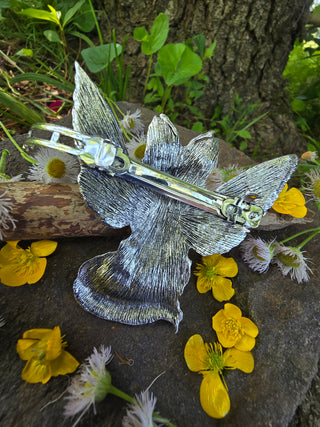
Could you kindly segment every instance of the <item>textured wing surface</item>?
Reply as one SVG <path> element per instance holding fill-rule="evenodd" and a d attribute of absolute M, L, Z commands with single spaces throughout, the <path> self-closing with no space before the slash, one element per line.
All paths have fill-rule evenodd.
<path fill-rule="evenodd" d="M 100 317 L 131 325 L 144 324 L 163 319 L 173 323 L 177 329 L 182 317 L 178 299 L 189 279 L 191 262 L 188 257 L 188 247 L 177 223 L 176 218 L 179 202 L 168 199 L 161 195 L 153 194 L 147 189 L 142 189 L 143 194 L 135 206 L 135 219 L 131 236 L 127 240 L 122 241 L 117 252 L 108 253 L 92 259 L 81 266 L 74 287 L 75 296 L 85 309 Z M 141 208 L 145 209 L 143 215 Z"/>
<path fill-rule="evenodd" d="M 123 149 L 126 154 L 127 152 L 119 126 L 109 106 L 98 89 L 78 63 L 75 63 L 76 72 L 75 77 L 75 89 L 73 97 L 74 101 L 74 105 L 72 111 L 73 127 L 75 130 L 91 136 L 97 136 L 110 139 L 115 144 Z"/>
<path fill-rule="evenodd" d="M 249 231 L 239 225 L 231 223 L 213 214 L 188 206 L 181 215 L 181 225 L 183 228 L 183 232 L 187 239 L 187 244 L 197 252 L 203 256 L 214 254 L 222 254 L 228 252 L 234 247 L 238 246 L 245 238 L 248 232 Z"/>
<path fill-rule="evenodd" d="M 222 184 L 216 191 L 231 197 L 243 197 L 247 195 L 252 194 L 257 197 L 254 202 L 264 210 L 264 214 L 271 207 L 286 183 L 298 165 L 298 159 L 296 155 L 287 155 L 260 164 L 248 169 L 239 175 Z"/>
<path fill-rule="evenodd" d="M 212 133 L 210 132 L 206 134 L 198 136 L 190 141 L 188 145 L 183 148 L 179 162 L 179 166 L 175 171 L 175 175 L 181 179 L 198 186 L 205 187 L 207 178 L 217 164 L 219 152 L 219 139 L 212 137 Z"/>

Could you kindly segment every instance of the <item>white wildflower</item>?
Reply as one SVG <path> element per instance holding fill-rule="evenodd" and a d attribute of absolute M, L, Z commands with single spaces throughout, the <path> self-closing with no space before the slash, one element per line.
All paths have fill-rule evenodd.
<path fill-rule="evenodd" d="M 0 196 L 0 240 L 4 240 L 3 239 L 5 235 L 5 230 L 8 230 L 12 225 L 13 231 L 16 227 L 15 222 L 17 222 L 17 220 L 13 219 L 11 216 L 13 209 L 13 203 L 11 199 L 5 196 L 8 191 L 8 189 L 7 188 Z"/>
<path fill-rule="evenodd" d="M 107 395 L 111 385 L 111 377 L 108 371 L 106 370 L 105 365 L 110 362 L 112 358 L 111 351 L 111 347 L 100 346 L 99 352 L 95 347 L 91 356 L 87 359 L 85 363 L 80 366 L 80 371 L 78 375 L 74 377 L 71 384 L 66 391 L 70 394 L 66 398 L 68 401 L 65 407 L 64 415 L 67 417 L 71 417 L 79 413 L 81 413 L 73 425 L 73 426 L 77 425 L 85 413 L 93 406 L 94 413 L 96 413 L 95 407 L 95 403 L 103 400 Z"/>
<path fill-rule="evenodd" d="M 311 151 L 306 151 L 308 152 L 305 152 L 301 155 L 301 159 L 304 160 L 308 161 L 312 161 L 318 158 L 317 152 Z"/>
<path fill-rule="evenodd" d="M 255 271 L 261 273 L 265 272 L 268 268 L 274 255 L 273 242 L 266 242 L 260 238 L 254 239 L 256 238 L 248 237 L 241 245 L 242 254 L 244 261 L 248 263 L 250 268 Z"/>
<path fill-rule="evenodd" d="M 11 177 L 4 176 L 4 174 L 0 174 L 0 183 L 3 182 L 18 182 L 22 180 L 22 174 L 20 174 L 10 178 Z"/>
<path fill-rule="evenodd" d="M 309 179 L 310 181 L 309 183 L 305 183 L 302 189 L 303 192 L 317 202 L 320 202 L 320 167 L 315 167 L 305 174 Z"/>
<path fill-rule="evenodd" d="M 147 136 L 142 133 L 140 133 L 140 134 L 130 140 L 130 142 L 126 143 L 126 149 L 127 147 L 129 157 L 136 158 L 134 159 L 142 160 L 144 156 L 146 147 L 146 137 Z"/>
<path fill-rule="evenodd" d="M 120 122 L 120 125 L 125 129 L 135 135 L 139 135 L 140 133 L 144 131 L 144 124 L 140 118 L 141 114 L 141 110 L 137 109 L 134 113 L 130 113 L 130 111 L 127 111 L 127 113 Z"/>
<path fill-rule="evenodd" d="M 140 395 L 135 395 L 133 402 L 128 405 L 126 416 L 122 419 L 122 427 L 155 427 L 156 425 L 153 418 L 153 414 L 157 400 L 155 396 L 147 390 L 140 393 Z"/>
<path fill-rule="evenodd" d="M 66 153 L 60 152 L 56 150 L 41 147 L 34 156 L 37 163 L 32 165 L 29 169 L 28 179 L 32 181 L 38 181 L 46 183 L 73 183 L 77 182 L 77 178 L 79 171 L 79 161 L 71 155 Z"/>
<path fill-rule="evenodd" d="M 308 271 L 312 272 L 306 261 L 307 258 L 305 258 L 302 251 L 297 247 L 293 247 L 277 244 L 275 247 L 275 256 L 273 260 L 278 266 L 282 274 L 286 276 L 289 272 L 291 279 L 296 279 L 299 284 L 305 281 L 308 281 L 309 277 Z"/>

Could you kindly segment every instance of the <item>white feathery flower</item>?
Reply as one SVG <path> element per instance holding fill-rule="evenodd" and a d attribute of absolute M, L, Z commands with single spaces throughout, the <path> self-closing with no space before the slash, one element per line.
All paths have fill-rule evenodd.
<path fill-rule="evenodd" d="M 308 152 L 304 152 L 301 156 L 301 159 L 307 161 L 312 161 L 317 159 L 318 157 L 317 152 L 313 151 L 306 151 Z"/>
<path fill-rule="evenodd" d="M 22 180 L 22 174 L 17 175 L 11 178 L 9 177 L 7 177 L 2 174 L 0 174 L 0 183 L 3 182 L 18 182 Z"/>
<path fill-rule="evenodd" d="M 154 427 L 158 425 L 153 418 L 153 414 L 157 400 L 155 396 L 147 389 L 134 397 L 132 403 L 128 404 L 126 415 L 122 421 L 122 427 Z"/>
<path fill-rule="evenodd" d="M 306 260 L 308 258 L 305 258 L 302 251 L 297 247 L 293 247 L 277 244 L 275 247 L 275 256 L 273 260 L 278 266 L 282 274 L 286 276 L 289 272 L 291 279 L 296 279 L 299 284 L 305 281 L 309 281 L 309 271 L 312 272 L 311 268 L 307 265 Z"/>
<path fill-rule="evenodd" d="M 137 109 L 134 113 L 130 113 L 130 111 L 127 111 L 127 113 L 120 122 L 120 125 L 125 129 L 133 134 L 138 135 L 142 132 L 144 131 L 144 124 L 140 118 L 141 114 L 141 110 Z"/>
<path fill-rule="evenodd" d="M 81 413 L 73 425 L 73 426 L 77 425 L 85 413 L 93 406 L 94 413 L 96 413 L 95 407 L 95 403 L 103 400 L 107 395 L 111 385 L 111 377 L 108 371 L 106 370 L 105 365 L 110 362 L 112 358 L 111 351 L 111 347 L 107 347 L 101 346 L 99 351 L 94 347 L 93 352 L 89 358 L 87 358 L 85 363 L 81 365 L 79 374 L 73 378 L 71 383 L 67 390 L 69 394 L 66 398 L 68 401 L 64 409 L 64 415 L 67 417 L 71 417 L 79 413 Z"/>
<path fill-rule="evenodd" d="M 32 165 L 29 169 L 28 179 L 32 181 L 38 181 L 46 183 L 76 183 L 80 168 L 78 160 L 74 157 L 72 155 L 48 148 L 41 147 L 34 156 L 37 163 Z"/>
<path fill-rule="evenodd" d="M 247 262 L 252 270 L 262 273 L 266 271 L 268 268 L 274 255 L 274 241 L 266 242 L 260 238 L 256 239 L 252 237 L 248 237 L 240 246 L 242 252 L 242 256 L 245 262 Z"/>
<path fill-rule="evenodd" d="M 5 231 L 3 230 L 8 230 L 10 227 L 10 223 L 13 229 L 13 231 L 16 227 L 15 222 L 18 222 L 10 216 L 13 210 L 13 203 L 10 198 L 6 197 L 5 196 L 8 191 L 8 189 L 7 188 L 0 196 L 0 240 L 2 240 L 5 235 Z"/>
<path fill-rule="evenodd" d="M 312 169 L 307 173 L 305 175 L 309 178 L 310 182 L 305 184 L 302 189 L 303 192 L 317 202 L 320 202 L 320 167 L 316 167 Z"/>

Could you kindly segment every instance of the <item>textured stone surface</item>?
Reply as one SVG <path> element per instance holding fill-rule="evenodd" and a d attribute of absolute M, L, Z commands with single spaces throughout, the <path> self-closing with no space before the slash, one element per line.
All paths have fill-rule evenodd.
<path fill-rule="evenodd" d="M 239 264 L 239 273 L 233 282 L 236 293 L 231 302 L 238 305 L 246 316 L 251 318 L 257 325 L 260 331 L 253 353 L 255 360 L 255 371 L 249 375 L 236 371 L 225 372 L 231 400 L 231 411 L 224 420 L 218 421 L 211 419 L 202 411 L 199 400 L 200 375 L 188 371 L 183 356 L 184 345 L 191 335 L 199 332 L 206 341 L 215 341 L 215 335 L 211 327 L 211 317 L 224 306 L 213 299 L 211 293 L 201 295 L 197 292 L 193 274 L 180 300 L 184 316 L 176 335 L 172 324 L 161 321 L 149 325 L 132 327 L 99 319 L 84 311 L 74 300 L 72 285 L 80 265 L 93 256 L 116 249 L 120 241 L 120 236 L 60 239 L 56 252 L 49 257 L 45 276 L 36 284 L 13 288 L 0 285 L 0 313 L 8 321 L 0 331 L 1 342 L 0 351 L 1 394 L 0 419 L 4 426 L 68 426 L 72 423 L 63 419 L 63 398 L 43 408 L 49 402 L 57 399 L 70 382 L 70 378 L 62 376 L 51 379 L 48 384 L 28 384 L 22 381 L 21 374 L 25 362 L 19 359 L 15 348 L 17 339 L 21 338 L 24 331 L 33 328 L 50 328 L 59 325 L 68 343 L 68 350 L 81 362 L 90 355 L 94 346 L 109 345 L 123 358 L 135 360 L 132 366 L 124 364 L 115 356 L 109 366 L 114 385 L 131 394 L 146 389 L 156 376 L 164 372 L 151 388 L 158 398 L 157 409 L 161 414 L 180 426 L 284 426 L 289 424 L 297 408 L 304 399 L 313 379 L 316 375 L 319 356 L 319 271 L 320 267 L 319 240 L 314 239 L 305 247 L 312 261 L 313 274 L 309 282 L 299 285 L 294 281 L 283 277 L 275 266 L 262 276 L 253 272 L 242 262 L 238 247 L 230 252 Z M 87 426 L 118 426 L 124 413 L 123 402 L 116 397 L 110 396 L 96 406 L 97 415 L 89 414 L 82 423 Z M 232 163 L 249 164 L 248 160 L 242 154 L 223 145 L 220 165 Z M 263 238 L 270 239 L 274 237 L 280 240 L 305 228 L 299 224 L 277 232 L 254 232 Z M 10 147 L 11 155 L 8 172 L 12 174 L 26 168 L 26 163 L 22 161 L 7 141 L 0 145 Z M 295 425 L 319 425 L 320 420 L 315 411 L 310 423 L 299 424 L 299 417 Z M 193 269 L 201 257 L 192 251 L 189 255 L 193 262 Z M 184 130 L 181 134 L 184 141 L 190 140 L 194 133 Z M 320 226 L 318 214 L 310 227 Z M 20 137 L 22 143 L 25 137 Z"/>

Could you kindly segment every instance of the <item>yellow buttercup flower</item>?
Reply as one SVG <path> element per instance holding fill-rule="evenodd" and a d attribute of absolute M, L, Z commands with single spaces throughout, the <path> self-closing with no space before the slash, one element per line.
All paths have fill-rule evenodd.
<path fill-rule="evenodd" d="M 234 348 L 228 349 L 223 353 L 220 343 L 209 344 L 205 343 L 200 335 L 196 334 L 191 337 L 185 345 L 184 355 L 188 368 L 192 371 L 203 375 L 203 379 L 200 388 L 200 400 L 203 410 L 210 416 L 214 418 L 222 418 L 226 416 L 230 409 L 230 401 L 226 384 L 223 378 L 222 373 L 223 369 L 239 369 L 247 373 L 253 372 L 254 366 L 254 360 L 250 351 L 244 352 Z"/>
<path fill-rule="evenodd" d="M 28 360 L 22 373 L 22 379 L 30 383 L 39 383 L 37 382 L 47 383 L 52 376 L 56 376 L 74 372 L 80 363 L 68 352 L 63 349 L 68 344 L 62 341 L 61 332 L 59 326 L 52 329 L 32 329 L 27 331 L 23 334 L 23 338 L 18 340 L 17 347 L 17 351 L 21 359 Z"/>
<path fill-rule="evenodd" d="M 226 303 L 223 308 L 212 317 L 212 327 L 216 333 L 219 341 L 223 347 L 228 348 L 234 347 L 241 351 L 250 351 L 255 345 L 255 338 L 259 333 L 257 326 L 249 319 L 245 317 L 242 317 L 242 312 L 235 304 Z"/>
<path fill-rule="evenodd" d="M 233 258 L 226 258 L 218 254 L 202 257 L 202 264 L 197 264 L 195 274 L 198 277 L 197 282 L 197 288 L 200 293 L 205 293 L 211 289 L 214 297 L 219 302 L 228 300 L 233 296 L 235 292 L 232 286 L 231 280 L 225 277 L 233 277 L 237 275 L 238 271 L 238 266 Z"/>
<path fill-rule="evenodd" d="M 302 193 L 298 189 L 293 187 L 288 190 L 288 184 L 285 184 L 284 188 L 279 195 L 277 200 L 274 203 L 272 207 L 276 212 L 283 214 L 287 214 L 297 218 L 303 218 L 307 213 L 307 209 L 305 206 L 305 199 Z"/>
<path fill-rule="evenodd" d="M 45 272 L 47 261 L 45 257 L 54 252 L 57 246 L 57 242 L 46 240 L 35 242 L 33 242 L 29 248 L 25 249 L 22 248 L 18 245 L 18 241 L 9 241 L 0 251 L 0 281 L 5 285 L 14 287 L 23 285 L 27 283 L 32 284 L 38 282 Z"/>

